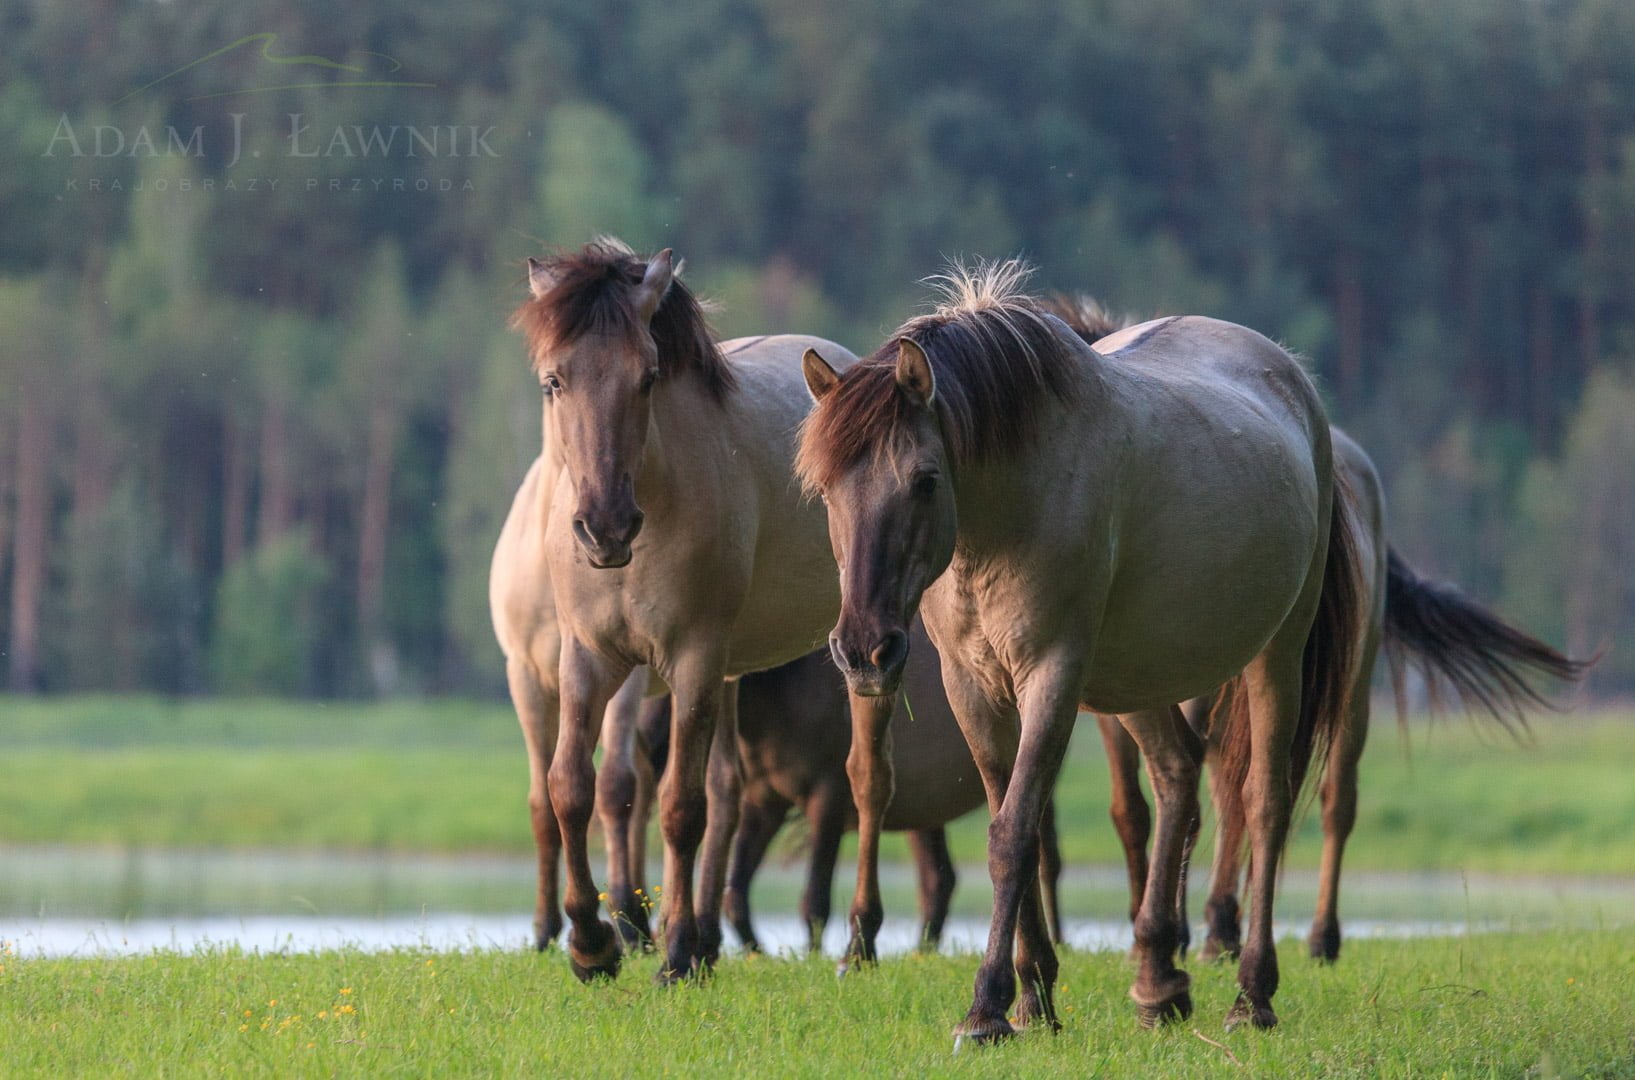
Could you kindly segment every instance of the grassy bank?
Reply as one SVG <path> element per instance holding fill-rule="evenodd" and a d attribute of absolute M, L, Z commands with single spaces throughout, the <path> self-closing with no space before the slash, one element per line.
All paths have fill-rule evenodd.
<path fill-rule="evenodd" d="M 525 817 L 526 766 L 513 718 L 501 705 L 464 703 L 328 704 L 94 698 L 0 702 L 0 843 L 469 852 L 525 852 L 531 843 Z M 1532 748 L 1460 721 L 1412 726 L 1404 737 L 1388 722 L 1377 727 L 1364 762 L 1362 808 L 1347 864 L 1358 869 L 1466 869 L 1512 873 L 1635 874 L 1635 788 L 1628 776 L 1635 719 L 1625 713 L 1555 718 L 1538 726 Z M 1077 862 L 1117 863 L 1119 852 L 1106 818 L 1107 782 L 1099 741 L 1087 722 L 1074 742 L 1058 799 L 1068 857 Z M 984 858 L 985 820 L 978 814 L 957 825 L 952 842 L 957 860 L 981 863 Z M 1294 843 L 1290 866 L 1317 865 L 1318 815 L 1310 813 Z"/>
<path fill-rule="evenodd" d="M 1634 1010 L 1626 990 L 1635 983 L 1635 932 L 1356 942 L 1340 965 L 1324 970 L 1288 954 L 1278 1001 L 1283 1026 L 1271 1034 L 1221 1031 L 1233 994 L 1233 972 L 1215 967 L 1194 970 L 1197 1013 L 1191 1021 L 1154 1034 L 1137 1030 L 1126 992 L 1132 973 L 1123 957 L 1111 954 L 1069 954 L 1063 964 L 1063 1034 L 1028 1034 L 1009 1045 L 953 1055 L 948 1032 L 968 1004 L 975 957 L 903 958 L 842 981 L 828 963 L 759 958 L 728 961 L 710 985 L 663 991 L 648 982 L 656 961 L 636 958 L 618 983 L 587 988 L 574 983 L 561 956 L 521 952 L 156 956 L 125 960 L 0 960 L 0 1029 L 5 1035 L 5 1072 L 10 1077 L 81 1075 L 562 1075 L 593 1069 L 598 1075 L 1005 1076 L 1052 1073 L 1111 1076 L 1635 1076 Z"/>

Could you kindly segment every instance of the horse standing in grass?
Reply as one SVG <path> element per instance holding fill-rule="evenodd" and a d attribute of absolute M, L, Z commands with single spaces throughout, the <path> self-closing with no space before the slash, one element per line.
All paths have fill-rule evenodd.
<path fill-rule="evenodd" d="M 1121 332 L 1101 355 L 1021 291 L 1027 268 L 1013 261 L 951 275 L 944 306 L 905 324 L 878 352 L 840 375 L 814 350 L 804 360 L 816 407 L 804 428 L 797 468 L 806 487 L 823 495 L 841 577 L 842 611 L 830 644 L 854 694 L 892 694 L 901 675 L 910 620 L 919 608 L 941 655 L 945 688 L 983 775 L 993 815 L 988 858 L 996 892 L 988 945 L 960 1036 L 984 1041 L 1013 1033 L 1006 1014 L 1023 982 L 1017 1018 L 1057 1027 L 1052 997 L 1057 965 L 1037 897 L 1038 823 L 1080 706 L 1118 716 L 1146 756 L 1159 807 L 1155 850 L 1135 931 L 1139 970 L 1131 993 L 1145 1023 L 1190 1013 L 1190 979 L 1175 966 L 1177 889 L 1187 837 L 1197 812 L 1198 741 L 1175 704 L 1233 682 L 1222 750 L 1223 775 L 1242 789 L 1251 848 L 1252 915 L 1230 1022 L 1273 1026 L 1277 968 L 1271 921 L 1277 864 L 1287 835 L 1295 777 L 1342 721 L 1364 624 L 1348 499 L 1333 470 L 1328 422 L 1313 384 L 1295 359 L 1254 331 L 1202 317 L 1169 318 Z"/>
<path fill-rule="evenodd" d="M 819 951 L 828 920 L 835 863 L 844 833 L 857 825 L 846 765 L 851 742 L 846 685 L 825 649 L 782 666 L 742 677 L 739 684 L 739 748 L 744 778 L 738 830 L 727 875 L 724 914 L 747 949 L 759 950 L 749 904 L 752 880 L 792 808 L 806 818 L 810 834 L 807 881 L 799 905 L 810 951 Z M 912 630 L 902 689 L 907 708 L 892 727 L 893 796 L 882 823 L 884 831 L 906 831 L 918 875 L 922 948 L 934 949 L 939 942 L 957 879 L 947 842 L 946 825 L 985 803 L 982 780 L 942 691 L 938 657 L 918 622 Z M 1053 802 L 1044 811 L 1041 888 L 1053 940 L 1062 941 L 1057 889 L 1062 863 L 1056 838 Z M 641 722 L 642 739 L 654 752 L 651 773 L 662 775 L 669 725 L 668 702 L 656 698 L 645 705 Z"/>
<path fill-rule="evenodd" d="M 1402 721 L 1402 660 L 1413 660 L 1432 679 L 1452 686 L 1468 710 L 1507 725 L 1523 720 L 1526 708 L 1549 706 L 1529 680 L 1541 677 L 1567 681 L 1579 678 L 1586 666 L 1514 627 L 1451 587 L 1420 579 L 1389 546 L 1383 488 L 1373 461 L 1353 439 L 1338 428 L 1330 428 L 1335 462 L 1357 500 L 1356 545 L 1368 618 L 1351 692 L 1349 714 L 1331 741 L 1320 790 L 1323 842 L 1316 913 L 1307 939 L 1311 957 L 1328 963 L 1337 960 L 1341 945 L 1338 899 L 1344 849 L 1357 817 L 1359 764 L 1366 743 L 1370 714 L 1370 684 L 1381 644 L 1396 661 L 1391 666 Z M 1219 833 L 1206 915 L 1207 934 L 1201 958 L 1235 957 L 1242 947 L 1238 898 L 1243 827 L 1242 803 L 1224 790 L 1215 790 Z M 1113 776 L 1112 818 L 1124 845 L 1131 878 L 1132 905 L 1138 904 L 1144 890 L 1150 815 L 1138 781 L 1139 749 L 1115 719 L 1098 716 Z M 1125 326 L 1088 297 L 1057 297 L 1044 302 L 1047 310 L 1067 323 L 1088 344 L 1096 345 Z M 1194 727 L 1203 732 L 1210 699 L 1198 698 L 1184 706 Z"/>
<path fill-rule="evenodd" d="M 804 502 L 790 477 L 796 432 L 809 407 L 797 360 L 805 348 L 845 351 L 820 339 L 784 335 L 716 343 L 692 294 L 675 278 L 670 251 L 643 259 L 616 242 L 595 242 L 578 251 L 530 264 L 531 298 L 514 317 L 525 334 L 546 401 L 546 437 L 556 476 L 542 478 L 533 512 L 544 515 L 535 549 L 550 585 L 559 639 L 560 722 L 555 739 L 543 739 L 548 793 L 566 852 L 569 963 L 581 979 L 618 973 L 621 946 L 613 927 L 602 919 L 588 857 L 587 828 L 597 789 L 592 753 L 603 711 L 635 667 L 646 664 L 673 692 L 674 718 L 668 775 L 659 795 L 666 850 L 662 907 L 666 956 L 660 978 L 677 979 L 712 965 L 719 950 L 721 881 L 737 811 L 736 676 L 786 662 L 810 651 L 838 609 L 838 591 L 822 511 Z M 868 755 L 853 755 L 860 767 L 874 764 L 886 734 L 891 702 L 859 699 L 854 714 Z M 853 774 L 867 836 L 890 797 L 888 766 Z M 548 681 L 535 664 L 533 693 L 550 721 Z M 702 843 L 706 871 L 694 899 L 694 863 Z M 859 894 L 871 885 L 878 910 L 877 880 L 859 871 Z M 859 857 L 874 856 L 867 838 Z"/>

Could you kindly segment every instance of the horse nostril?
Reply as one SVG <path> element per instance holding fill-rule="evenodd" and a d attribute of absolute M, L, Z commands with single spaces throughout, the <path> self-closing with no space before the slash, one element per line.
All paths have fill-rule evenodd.
<path fill-rule="evenodd" d="M 850 666 L 846 661 L 838 636 L 831 634 L 828 640 L 831 654 L 835 666 L 843 673 L 850 670 Z"/>
<path fill-rule="evenodd" d="M 881 671 L 892 671 L 906 658 L 907 648 L 907 635 L 901 631 L 892 630 L 870 654 L 871 663 Z"/>
<path fill-rule="evenodd" d="M 585 547 L 593 550 L 599 547 L 599 543 L 582 518 L 574 518 L 572 529 L 575 538 Z"/>
<path fill-rule="evenodd" d="M 645 516 L 642 511 L 636 510 L 632 517 L 628 529 L 628 534 L 625 541 L 627 544 L 632 542 L 640 532 L 645 520 Z"/>

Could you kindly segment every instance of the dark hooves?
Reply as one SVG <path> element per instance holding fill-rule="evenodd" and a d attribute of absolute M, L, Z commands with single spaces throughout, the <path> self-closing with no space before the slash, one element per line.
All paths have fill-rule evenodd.
<path fill-rule="evenodd" d="M 1257 1005 L 1249 1001 L 1246 996 L 1241 994 L 1226 1017 L 1225 1029 L 1230 1032 L 1247 1023 L 1260 1030 L 1269 1030 L 1277 1026 L 1278 1020 L 1269 1003 Z"/>
<path fill-rule="evenodd" d="M 1331 964 L 1338 960 L 1340 952 L 1340 933 L 1337 926 L 1331 930 L 1315 932 L 1308 939 L 1311 958 L 1325 964 Z"/>
<path fill-rule="evenodd" d="M 589 941 L 584 940 L 577 933 L 570 934 L 568 952 L 571 969 L 579 980 L 586 983 L 599 978 L 614 979 L 619 973 L 622 957 L 617 934 L 611 925 L 605 922 L 597 922 L 595 930 L 583 936 Z"/>
<path fill-rule="evenodd" d="M 1190 1017 L 1193 1011 L 1193 1004 L 1189 991 L 1183 991 L 1176 996 L 1165 1001 L 1152 1004 L 1137 1003 L 1137 1018 L 1143 1028 L 1154 1029 L 1170 1023 L 1180 1022 Z"/>
<path fill-rule="evenodd" d="M 969 1017 L 954 1029 L 954 1052 L 958 1054 L 967 1042 L 977 1046 L 986 1046 L 1015 1037 L 1016 1031 L 1004 1017 Z"/>

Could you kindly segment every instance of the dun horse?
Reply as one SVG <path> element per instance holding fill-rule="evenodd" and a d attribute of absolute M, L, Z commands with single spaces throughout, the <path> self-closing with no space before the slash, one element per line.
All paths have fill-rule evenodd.
<path fill-rule="evenodd" d="M 500 546 L 549 588 L 556 629 L 537 638 L 558 641 L 558 657 L 534 650 L 526 633 L 506 645 L 516 698 L 557 824 L 566 856 L 569 960 L 581 979 L 618 973 L 619 936 L 601 916 L 586 843 L 597 783 L 591 756 L 605 708 L 635 667 L 647 664 L 672 691 L 675 717 L 668 778 L 661 791 L 661 823 L 666 846 L 663 906 L 666 958 L 660 978 L 676 979 L 713 964 L 720 944 L 720 878 L 700 880 L 695 902 L 694 864 L 701 844 L 724 855 L 704 863 L 723 868 L 739 800 L 735 676 L 783 663 L 809 652 L 839 607 L 835 571 L 821 510 L 803 502 L 789 479 L 797 428 L 810 407 L 796 363 L 805 348 L 845 351 L 816 338 L 779 336 L 716 343 L 692 294 L 675 277 L 669 250 L 647 260 L 606 241 L 530 265 L 531 298 L 516 313 L 545 396 L 543 456 L 515 503 Z M 853 714 L 860 729 L 853 781 L 864 809 L 860 859 L 871 868 L 881 812 L 890 795 L 888 764 L 877 767 L 891 702 L 859 700 Z M 878 915 L 877 880 L 860 869 L 857 923 Z"/>
<path fill-rule="evenodd" d="M 842 836 L 857 823 L 846 767 L 851 740 L 845 684 L 825 649 L 777 668 L 744 676 L 739 685 L 739 746 L 744 778 L 738 831 L 729 867 L 724 905 L 726 917 L 747 949 L 759 950 L 749 905 L 751 881 L 792 808 L 806 818 L 810 832 L 809 875 L 799 904 L 811 951 L 819 951 L 829 916 L 833 874 Z M 937 946 L 957 881 L 944 826 L 985 803 L 981 778 L 943 693 L 937 655 L 917 622 L 912 630 L 902 689 L 908 710 L 895 722 L 892 741 L 894 790 L 882 827 L 887 831 L 905 831 L 916 861 L 924 948 Z M 1045 808 L 1041 887 L 1053 939 L 1061 941 L 1057 888 L 1061 867 L 1052 803 Z M 667 701 L 648 701 L 640 725 L 645 742 L 655 750 L 651 772 L 662 775 L 669 720 Z"/>
<path fill-rule="evenodd" d="M 1343 721 L 1364 622 L 1348 498 L 1334 473 L 1328 421 L 1314 387 L 1296 360 L 1253 330 L 1199 317 L 1168 318 L 1120 332 L 1098 353 L 1022 291 L 1027 268 L 1013 261 L 951 275 L 944 305 L 903 325 L 874 355 L 840 375 L 814 350 L 804 359 L 808 384 L 818 404 L 805 425 L 797 467 L 804 484 L 824 497 L 841 578 L 842 608 L 831 646 L 854 694 L 893 694 L 902 671 L 909 622 L 919 608 L 941 655 L 945 688 L 982 773 L 994 819 L 988 835 L 995 910 L 971 1008 L 956 1034 L 984 1041 L 1013 1033 L 1005 1015 L 1022 987 L 1017 1018 L 1057 1026 L 1052 997 L 1057 965 L 1037 897 L 1038 823 L 1080 706 L 1117 715 L 1145 754 L 1159 806 L 1154 856 L 1134 930 L 1140 967 L 1131 993 L 1145 1023 L 1190 1013 L 1190 979 L 1175 966 L 1177 878 L 1197 805 L 1198 743 L 1175 703 L 1236 683 L 1227 714 L 1222 773 L 1243 792 L 1251 850 L 1251 920 L 1229 1022 L 1273 1026 L 1277 968 L 1271 921 L 1276 874 L 1294 797 L 1290 781 Z"/>
<path fill-rule="evenodd" d="M 1532 678 L 1577 679 L 1586 666 L 1510 625 L 1451 587 L 1420 579 L 1389 546 L 1383 488 L 1373 463 L 1361 446 L 1338 428 L 1331 429 L 1336 465 L 1357 497 L 1356 541 L 1369 617 L 1351 692 L 1349 715 L 1331 742 L 1320 791 L 1324 841 L 1316 912 L 1307 941 L 1311 957 L 1330 963 L 1338 958 L 1341 942 L 1338 902 L 1343 851 L 1357 817 L 1359 764 L 1366 743 L 1370 714 L 1370 683 L 1381 643 L 1395 660 L 1391 667 L 1402 719 L 1403 660 L 1416 662 L 1430 679 L 1451 685 L 1471 713 L 1486 714 L 1507 726 L 1529 707 L 1549 705 L 1531 683 Z M 1215 785 L 1219 836 L 1206 915 L 1207 935 L 1201 955 L 1204 960 L 1238 955 L 1241 935 L 1237 896 L 1243 823 L 1240 802 Z M 1113 718 L 1098 717 L 1113 777 L 1112 819 L 1124 845 L 1131 876 L 1132 905 L 1139 903 L 1144 887 L 1150 815 L 1138 783 L 1138 748 Z M 1089 298 L 1053 297 L 1044 305 L 1092 346 L 1124 326 Z M 1199 698 L 1185 706 L 1199 731 L 1210 699 Z"/>

